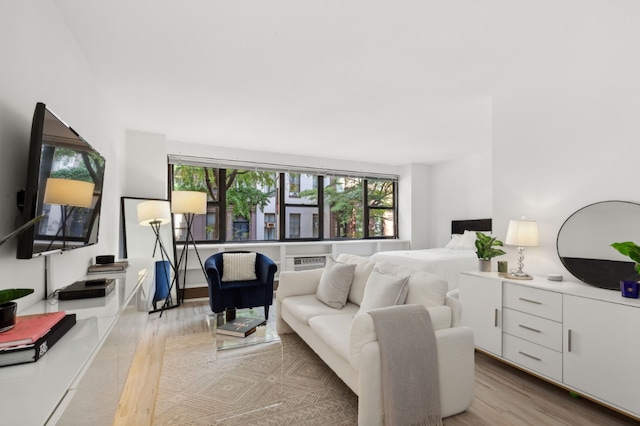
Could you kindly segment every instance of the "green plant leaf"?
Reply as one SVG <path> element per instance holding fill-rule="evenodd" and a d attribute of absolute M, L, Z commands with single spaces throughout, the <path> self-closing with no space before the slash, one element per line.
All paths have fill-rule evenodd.
<path fill-rule="evenodd" d="M 611 246 L 619 252 L 624 255 L 628 257 L 635 262 L 635 267 L 636 272 L 640 274 L 640 246 L 639 246 L 633 242 L 626 241 L 628 242 L 620 242 L 612 243 Z"/>
<path fill-rule="evenodd" d="M 15 289 L 10 289 L 0 290 L 0 305 L 8 302 L 25 296 L 30 294 L 35 291 L 32 289 L 17 289 L 13 288 Z"/>
<path fill-rule="evenodd" d="M 475 243 L 477 258 L 485 260 L 490 260 L 494 257 L 506 254 L 503 250 L 495 248 L 503 246 L 502 241 L 481 232 L 476 232 L 476 239 Z"/>

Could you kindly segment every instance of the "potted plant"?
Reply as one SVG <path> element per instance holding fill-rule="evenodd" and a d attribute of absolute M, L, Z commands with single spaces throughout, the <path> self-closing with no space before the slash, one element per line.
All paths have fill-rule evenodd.
<path fill-rule="evenodd" d="M 637 273 L 640 274 L 640 246 L 632 242 L 619 242 L 610 244 L 612 247 L 622 254 L 629 257 L 635 264 L 634 268 Z M 620 283 L 623 297 L 638 298 L 640 294 L 640 283 L 637 281 L 632 281 L 622 280 Z"/>
<path fill-rule="evenodd" d="M 17 303 L 12 301 L 25 296 L 34 292 L 34 289 L 14 289 L 8 289 L 0 290 L 0 333 L 11 329 L 15 326 L 17 307 Z M 44 215 L 39 215 L 0 240 L 0 246 L 10 239 L 20 234 L 26 230 L 44 217 Z"/>
<path fill-rule="evenodd" d="M 479 267 L 480 271 L 487 272 L 491 272 L 491 258 L 502 255 L 506 254 L 502 249 L 496 248 L 503 246 L 503 242 L 495 238 L 480 232 L 476 232 L 476 239 L 475 243 L 477 256 L 479 260 Z"/>
<path fill-rule="evenodd" d="M 8 289 L 0 290 L 0 332 L 3 332 L 12 329 L 15 325 L 16 320 L 17 304 L 14 300 L 30 294 L 35 291 L 32 289 L 17 289 Z"/>

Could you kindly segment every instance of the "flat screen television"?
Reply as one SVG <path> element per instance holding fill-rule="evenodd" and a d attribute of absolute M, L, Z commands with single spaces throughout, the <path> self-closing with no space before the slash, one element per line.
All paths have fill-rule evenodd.
<path fill-rule="evenodd" d="M 26 259 L 45 254 L 84 247 L 97 243 L 104 178 L 105 160 L 90 144 L 42 103 L 37 103 L 33 116 L 27 170 L 27 179 L 24 191 L 23 222 L 25 223 L 43 214 L 42 218 L 18 237 L 17 259 Z"/>

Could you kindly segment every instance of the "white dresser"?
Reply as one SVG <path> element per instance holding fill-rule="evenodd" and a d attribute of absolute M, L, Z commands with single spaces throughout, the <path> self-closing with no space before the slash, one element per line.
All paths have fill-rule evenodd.
<path fill-rule="evenodd" d="M 623 298 L 619 291 L 601 289 L 577 282 L 552 282 L 536 276 L 533 280 L 510 280 L 499 277 L 497 273 L 465 272 L 460 275 L 459 295 L 462 306 L 462 323 L 473 329 L 476 348 L 547 380 L 560 385 L 640 420 L 640 399 L 637 392 L 640 385 L 640 370 L 637 366 L 640 358 L 640 300 Z"/>
<path fill-rule="evenodd" d="M 150 305 L 150 295 L 153 272 L 148 260 L 131 261 L 126 273 L 103 275 L 116 279 L 116 288 L 105 297 L 64 301 L 41 301 L 20 313 L 29 314 L 62 310 L 76 314 L 77 322 L 38 362 L 0 368 L 0 410 L 3 424 L 15 426 L 22 425 L 66 424 L 83 425 L 111 425 L 136 347 L 144 329 Z"/>

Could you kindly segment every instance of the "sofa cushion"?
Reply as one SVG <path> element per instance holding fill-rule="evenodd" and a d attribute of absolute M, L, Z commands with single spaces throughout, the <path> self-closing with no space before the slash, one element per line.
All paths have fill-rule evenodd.
<path fill-rule="evenodd" d="M 407 293 L 407 277 L 391 275 L 382 273 L 374 268 L 370 275 L 366 285 L 362 302 L 360 306 L 362 312 L 367 312 L 372 309 L 404 304 Z"/>
<path fill-rule="evenodd" d="M 337 262 L 331 258 L 328 258 L 319 283 L 316 293 L 316 298 L 331 307 L 337 309 L 342 309 L 346 303 L 355 270 L 356 265 Z"/>
<path fill-rule="evenodd" d="M 221 281 L 225 282 L 240 281 L 251 281 L 257 279 L 255 270 L 256 252 L 250 253 L 223 253 L 223 275 Z"/>
<path fill-rule="evenodd" d="M 286 309 L 291 315 L 307 324 L 311 318 L 320 315 L 334 315 L 338 314 L 355 315 L 360 307 L 356 305 L 348 302 L 341 310 L 337 310 L 319 301 L 314 294 L 306 294 L 308 295 L 292 296 L 282 299 L 282 309 Z"/>
<path fill-rule="evenodd" d="M 427 307 L 444 305 L 445 299 L 448 289 L 448 284 L 445 280 L 434 274 L 404 266 L 397 265 L 386 262 L 377 262 L 376 269 L 383 273 L 399 276 L 408 276 L 406 304 L 420 304 Z"/>
<path fill-rule="evenodd" d="M 321 315 L 313 317 L 309 321 L 309 326 L 319 339 L 323 341 L 327 346 L 333 349 L 336 353 L 347 361 L 349 361 L 350 343 L 350 336 L 351 326 L 354 315 L 337 314 L 339 315 Z"/>
<path fill-rule="evenodd" d="M 374 260 L 361 256 L 343 253 L 337 257 L 337 260 L 344 263 L 356 265 L 353 281 L 349 293 L 348 300 L 354 304 L 361 305 L 366 283 L 376 263 Z"/>

